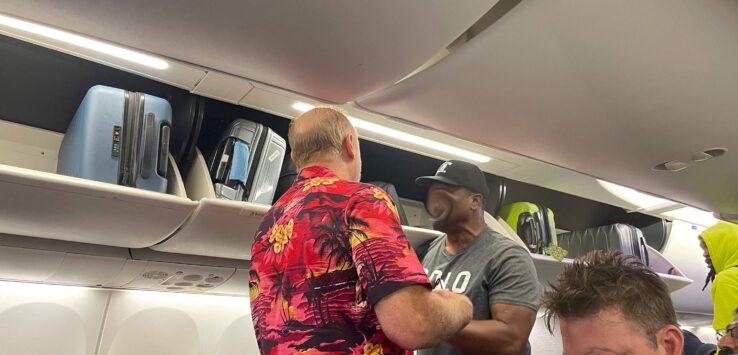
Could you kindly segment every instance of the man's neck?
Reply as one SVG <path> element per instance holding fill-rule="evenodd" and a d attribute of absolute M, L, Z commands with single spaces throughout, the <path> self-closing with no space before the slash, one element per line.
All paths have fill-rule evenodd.
<path fill-rule="evenodd" d="M 462 226 L 457 230 L 447 233 L 446 244 L 446 250 L 451 254 L 456 254 L 460 250 L 469 245 L 486 227 L 483 223 L 472 223 Z"/>
<path fill-rule="evenodd" d="M 345 180 L 352 180 L 352 177 L 347 166 L 343 162 L 335 160 L 326 160 L 322 161 L 317 161 L 306 164 L 302 169 L 303 169 L 315 166 L 319 166 L 327 169 L 334 173 L 338 178 Z"/>

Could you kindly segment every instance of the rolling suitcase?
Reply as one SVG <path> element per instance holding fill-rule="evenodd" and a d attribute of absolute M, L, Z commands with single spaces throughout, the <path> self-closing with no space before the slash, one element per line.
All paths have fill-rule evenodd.
<path fill-rule="evenodd" d="M 504 219 L 507 223 L 520 237 L 524 241 L 528 248 L 533 253 L 544 254 L 544 249 L 550 245 L 557 245 L 557 237 L 553 211 L 541 205 L 528 202 L 516 202 L 502 207 L 500 213 L 500 217 Z"/>
<path fill-rule="evenodd" d="M 270 129 L 261 124 L 241 119 L 232 122 L 225 131 L 209 160 L 208 164 L 215 191 L 216 196 L 220 198 L 271 205 L 274 195 L 286 149 L 286 141 Z"/>
<path fill-rule="evenodd" d="M 166 100 L 154 96 L 98 85 L 89 89 L 70 124 L 61 144 L 57 168 L 57 173 L 72 176 L 160 192 L 167 192 L 167 175 L 171 122 L 171 106 Z"/>
<path fill-rule="evenodd" d="M 641 260 L 645 265 L 649 265 L 650 262 L 645 240 L 640 229 L 630 225 L 619 223 L 611 225 L 591 228 L 582 231 L 578 231 L 562 234 L 559 239 L 559 246 L 568 251 L 570 257 L 576 257 L 584 255 L 593 250 L 614 251 L 620 251 L 625 255 L 635 256 Z"/>

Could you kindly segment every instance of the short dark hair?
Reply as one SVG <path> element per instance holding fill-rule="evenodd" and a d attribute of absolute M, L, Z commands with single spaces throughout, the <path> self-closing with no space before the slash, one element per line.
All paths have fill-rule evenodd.
<path fill-rule="evenodd" d="M 656 333 L 666 325 L 678 325 L 675 312 L 667 285 L 660 279 L 658 275 L 634 257 L 628 257 L 619 252 L 594 251 L 576 260 L 561 273 L 556 284 L 549 283 L 550 289 L 545 292 L 544 301 L 546 327 L 553 333 L 553 319 L 582 319 L 596 314 L 604 310 L 614 310 L 622 314 L 625 319 L 639 325 L 652 343 L 656 345 Z"/>

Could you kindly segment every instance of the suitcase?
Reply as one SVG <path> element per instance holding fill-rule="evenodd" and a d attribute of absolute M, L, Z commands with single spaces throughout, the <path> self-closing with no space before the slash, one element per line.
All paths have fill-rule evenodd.
<path fill-rule="evenodd" d="M 625 255 L 634 256 L 638 258 L 646 265 L 650 263 L 645 240 L 640 229 L 630 225 L 620 223 L 611 225 L 591 228 L 582 231 L 578 231 L 562 234 L 559 238 L 559 246 L 569 252 L 568 256 L 573 258 L 584 255 L 593 250 L 614 251 L 620 251 Z"/>
<path fill-rule="evenodd" d="M 285 153 L 285 155 L 273 200 L 275 202 L 284 195 L 284 194 L 293 184 L 298 175 L 298 172 L 296 166 L 289 155 Z"/>
<path fill-rule="evenodd" d="M 210 158 L 208 164 L 215 191 L 217 197 L 226 199 L 251 202 L 269 205 L 272 203 L 286 150 L 286 141 L 270 129 L 261 124 L 241 119 L 232 122 L 225 131 Z"/>
<path fill-rule="evenodd" d="M 170 104 L 165 100 L 151 95 L 98 85 L 89 89 L 78 109 L 67 130 L 60 147 L 57 171 L 60 174 L 166 193 L 169 145 L 172 119 Z"/>
<path fill-rule="evenodd" d="M 516 202 L 502 207 L 500 213 L 500 217 L 504 219 L 507 223 L 520 237 L 524 241 L 528 248 L 533 253 L 544 254 L 544 249 L 550 245 L 557 245 L 557 237 L 553 211 L 541 205 L 528 202 Z"/>
<path fill-rule="evenodd" d="M 395 204 L 396 205 L 400 221 L 402 225 L 408 225 L 408 220 L 405 212 L 403 208 L 400 203 L 400 199 L 396 189 L 392 183 L 384 182 L 370 182 L 369 184 L 379 187 L 387 193 Z"/>

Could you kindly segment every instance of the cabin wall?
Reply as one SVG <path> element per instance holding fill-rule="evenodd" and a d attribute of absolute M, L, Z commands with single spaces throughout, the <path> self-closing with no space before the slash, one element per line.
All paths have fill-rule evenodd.
<path fill-rule="evenodd" d="M 95 355 L 99 354 L 120 355 L 130 354 L 147 355 L 172 354 L 186 355 L 209 354 L 219 355 L 254 354 L 258 351 L 252 325 L 248 300 L 244 297 L 209 296 L 141 291 L 119 291 L 62 286 L 0 282 L 0 354 L 49 355 Z"/>

